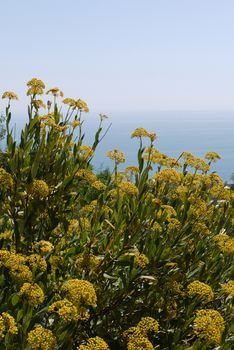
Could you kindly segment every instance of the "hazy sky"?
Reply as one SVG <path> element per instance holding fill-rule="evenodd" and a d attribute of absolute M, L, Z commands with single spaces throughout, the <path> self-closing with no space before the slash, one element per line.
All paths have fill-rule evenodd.
<path fill-rule="evenodd" d="M 25 83 L 32 77 L 38 77 L 45 81 L 47 87 L 57 86 L 64 90 L 66 97 L 84 98 L 88 103 L 91 110 L 109 113 L 119 111 L 195 110 L 234 110 L 234 0 L 55 0 L 11 0 L 10 2 L 1 1 L 0 26 L 1 31 L 0 80 L 0 91 L 13 90 L 22 98 L 15 109 L 22 109 L 24 104 Z"/>

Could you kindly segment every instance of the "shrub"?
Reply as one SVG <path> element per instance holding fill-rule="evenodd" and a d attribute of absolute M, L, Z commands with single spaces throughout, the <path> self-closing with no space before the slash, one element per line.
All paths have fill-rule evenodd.
<path fill-rule="evenodd" d="M 217 153 L 209 152 L 205 161 L 187 152 L 182 153 L 177 160 L 162 153 L 153 146 L 157 135 L 138 127 L 131 136 L 139 140 L 138 166 L 127 166 L 125 171 L 119 172 L 119 164 L 125 162 L 125 155 L 119 150 L 111 150 L 107 154 L 113 161 L 113 171 L 95 174 L 90 163 L 102 136 L 104 116 L 100 114 L 100 124 L 91 146 L 84 145 L 83 114 L 89 112 L 85 101 L 66 98 L 62 102 L 68 110 L 62 114 L 59 100 L 64 95 L 57 87 L 48 91 L 53 97 L 53 102 L 48 100 L 46 113 L 41 112 L 45 106 L 39 96 L 44 94 L 45 85 L 41 80 L 34 78 L 27 83 L 30 100 L 28 111 L 29 120 L 22 130 L 19 143 L 14 138 L 10 125 L 12 100 L 18 96 L 11 92 L 4 93 L 3 97 L 8 99 L 6 110 L 6 148 L 0 175 L 0 202 L 1 207 L 0 234 L 0 296 L 1 300 L 0 319 L 0 339 L 1 349 L 65 349 L 137 349 L 212 349 L 216 347 L 224 350 L 232 349 L 233 296 L 232 265 L 234 248 L 232 194 L 217 174 L 209 173 L 210 165 L 220 157 Z"/>

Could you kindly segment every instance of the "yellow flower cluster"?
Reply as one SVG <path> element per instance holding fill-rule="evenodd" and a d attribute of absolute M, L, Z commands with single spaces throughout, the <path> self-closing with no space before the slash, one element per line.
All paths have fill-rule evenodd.
<path fill-rule="evenodd" d="M 90 111 L 89 110 L 88 106 L 86 102 L 80 99 L 74 100 L 76 99 L 69 98 L 65 98 L 63 101 L 63 103 L 68 105 L 70 107 L 74 109 L 77 109 L 82 112 L 82 111 L 86 113 Z"/>
<path fill-rule="evenodd" d="M 95 200 L 91 201 L 91 202 L 80 209 L 80 215 L 85 216 L 92 214 L 97 208 L 97 200 Z"/>
<path fill-rule="evenodd" d="M 138 189 L 134 184 L 129 181 L 121 181 L 123 182 L 119 182 L 118 185 L 119 189 L 128 195 L 133 196 L 133 195 L 137 195 L 138 193 Z"/>
<path fill-rule="evenodd" d="M 13 232 L 10 230 L 5 230 L 4 232 L 0 233 L 0 239 L 9 240 L 11 241 L 12 240 Z"/>
<path fill-rule="evenodd" d="M 28 89 L 27 93 L 28 97 L 30 95 L 36 96 L 34 95 L 42 95 L 44 92 L 45 85 L 42 80 L 36 78 L 32 78 L 31 80 L 27 82 Z"/>
<path fill-rule="evenodd" d="M 0 316 L 0 340 L 5 337 L 6 334 L 9 333 L 13 335 L 18 333 L 18 329 L 15 320 L 9 313 L 3 312 Z"/>
<path fill-rule="evenodd" d="M 10 252 L 6 250 L 0 250 L 0 265 L 9 270 L 9 273 L 12 278 L 19 283 L 22 284 L 26 282 L 31 282 L 32 280 L 32 273 L 28 266 L 24 265 L 26 261 L 25 257 L 19 254 L 13 253 L 15 252 Z"/>
<path fill-rule="evenodd" d="M 146 255 L 139 252 L 135 252 L 137 253 L 134 253 L 134 264 L 139 267 L 143 269 L 149 264 L 149 260 L 147 256 Z"/>
<path fill-rule="evenodd" d="M 193 296 L 197 297 L 203 301 L 204 302 L 209 302 L 213 300 L 214 296 L 214 294 L 211 287 L 208 285 L 204 283 L 197 280 L 192 282 L 187 286 L 187 291 L 189 296 Z"/>
<path fill-rule="evenodd" d="M 223 332 L 225 327 L 223 318 L 218 311 L 211 309 L 203 309 L 198 311 L 197 311 L 195 320 L 194 321 L 194 330 L 196 335 L 201 338 L 208 342 L 217 343 L 215 344 L 220 344 L 222 335 Z"/>
<path fill-rule="evenodd" d="M 107 157 L 111 159 L 112 160 L 114 160 L 116 164 L 124 163 L 125 161 L 125 156 L 123 152 L 117 149 L 112 150 L 114 151 L 109 151 L 106 153 Z"/>
<path fill-rule="evenodd" d="M 72 303 L 76 305 L 80 305 L 81 303 L 85 303 L 86 305 L 95 306 L 96 306 L 97 298 L 95 290 L 93 286 L 89 281 L 76 279 L 71 279 L 64 283 L 62 287 L 62 291 L 66 292 L 68 298 Z"/>
<path fill-rule="evenodd" d="M 37 326 L 32 330 L 28 333 L 27 341 L 32 348 L 34 350 L 55 350 L 56 348 L 56 338 L 52 331 L 43 327 L 44 326 L 38 325 L 40 326 Z"/>
<path fill-rule="evenodd" d="M 172 183 L 176 184 L 181 182 L 182 177 L 180 173 L 173 169 L 164 169 L 157 173 L 153 176 L 153 179 L 164 182 L 168 183 Z"/>
<path fill-rule="evenodd" d="M 11 190 L 13 186 L 13 179 L 11 175 L 2 168 L 0 168 L 0 190 Z"/>
<path fill-rule="evenodd" d="M 178 220 L 174 218 L 169 218 L 168 220 L 168 224 L 167 228 L 170 234 L 172 232 L 181 230 L 182 226 L 181 222 Z"/>
<path fill-rule="evenodd" d="M 49 193 L 49 188 L 46 182 L 42 180 L 34 180 L 30 186 L 29 188 L 29 192 L 33 197 L 43 199 L 47 197 L 48 197 Z"/>
<path fill-rule="evenodd" d="M 131 174 L 137 175 L 139 172 L 139 167 L 135 166 L 130 166 L 126 167 L 125 171 L 128 172 L 133 173 Z"/>
<path fill-rule="evenodd" d="M 72 120 L 74 121 L 70 122 L 70 125 L 74 128 L 75 128 L 81 124 L 79 120 Z"/>
<path fill-rule="evenodd" d="M 220 155 L 218 153 L 214 152 L 207 152 L 205 156 L 205 158 L 211 161 L 215 162 L 220 159 L 221 159 Z"/>
<path fill-rule="evenodd" d="M 7 91 L 2 94 L 2 99 L 9 98 L 7 99 L 11 100 L 15 99 L 13 100 L 18 100 L 18 98 L 17 94 L 13 93 L 15 92 L 9 91 Z"/>
<path fill-rule="evenodd" d="M 100 263 L 100 260 L 92 253 L 87 253 L 89 252 L 77 255 L 75 262 L 76 268 L 82 270 L 95 270 Z"/>
<path fill-rule="evenodd" d="M 109 346 L 108 345 L 102 338 L 98 337 L 92 337 L 94 338 L 89 338 L 86 345 L 81 345 L 76 349 L 79 350 L 109 350 Z"/>
<path fill-rule="evenodd" d="M 42 100 L 38 99 L 34 99 L 33 101 L 32 99 L 32 105 L 37 109 L 42 108 L 46 108 L 46 107 Z"/>
<path fill-rule="evenodd" d="M 79 150 L 81 155 L 83 159 L 86 159 L 92 156 L 94 152 L 92 148 L 92 147 L 84 145 L 83 145 L 79 147 Z"/>
<path fill-rule="evenodd" d="M 42 240 L 38 243 L 39 249 L 41 254 L 44 255 L 51 253 L 54 249 L 54 248 L 53 244 L 48 241 Z"/>
<path fill-rule="evenodd" d="M 45 260 L 38 254 L 30 254 L 26 259 L 27 262 L 30 267 L 34 270 L 38 269 L 42 271 L 46 271 L 47 267 L 47 264 Z"/>
<path fill-rule="evenodd" d="M 223 253 L 229 254 L 233 254 L 234 252 L 234 238 L 231 237 L 224 233 L 220 233 L 213 238 L 215 242 L 219 248 Z"/>
<path fill-rule="evenodd" d="M 193 167 L 198 170 L 200 170 L 206 173 L 207 172 L 209 171 L 210 167 L 210 165 L 206 163 L 203 159 L 199 158 L 196 158 L 192 153 L 188 152 L 183 152 L 182 155 L 183 159 L 184 157 L 185 162 L 188 166 Z"/>
<path fill-rule="evenodd" d="M 152 141 L 154 141 L 156 138 L 156 134 L 152 132 L 148 132 L 146 129 L 142 128 L 136 128 L 131 135 L 131 138 L 138 138 L 147 137 Z"/>
<path fill-rule="evenodd" d="M 229 296 L 230 296 L 234 297 L 234 280 L 232 280 L 228 281 L 228 282 L 221 285 L 222 289 L 221 289 L 223 293 Z"/>
<path fill-rule="evenodd" d="M 130 350 L 153 350 L 154 348 L 152 344 L 147 337 L 149 332 L 157 333 L 159 329 L 159 324 L 154 318 L 150 317 L 145 317 L 141 319 L 141 320 L 137 325 L 136 327 L 132 327 L 126 331 L 125 331 L 123 335 L 127 338 L 127 349 Z"/>
<path fill-rule="evenodd" d="M 64 96 L 63 92 L 57 87 L 54 87 L 50 89 L 46 92 L 46 94 L 50 94 L 50 93 L 55 97 L 59 96 L 62 97 Z"/>
<path fill-rule="evenodd" d="M 76 306 L 68 300 L 67 299 L 61 300 L 55 302 L 51 305 L 50 305 L 48 309 L 48 313 L 56 312 L 63 321 L 66 322 L 76 321 L 83 318 L 78 314 L 78 312 Z"/>
<path fill-rule="evenodd" d="M 38 284 L 34 283 L 35 284 L 25 283 L 24 283 L 20 290 L 19 294 L 23 297 L 25 297 L 29 305 L 36 306 L 44 302 L 45 296 L 43 291 Z"/>

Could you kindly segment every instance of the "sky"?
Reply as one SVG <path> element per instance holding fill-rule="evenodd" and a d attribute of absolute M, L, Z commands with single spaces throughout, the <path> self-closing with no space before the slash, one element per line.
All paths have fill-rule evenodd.
<path fill-rule="evenodd" d="M 8 2 L 2 0 L 0 18 L 1 46 L 0 63 L 0 92 L 13 89 L 21 99 L 14 106 L 17 112 L 25 109 L 26 82 L 33 77 L 41 78 L 45 83 L 48 89 L 56 85 L 63 90 L 66 97 L 81 98 L 87 101 L 91 111 L 110 113 L 123 112 L 184 111 L 234 111 L 234 0 L 55 0 L 42 0 L 38 1 L 24 0 L 12 0 Z"/>

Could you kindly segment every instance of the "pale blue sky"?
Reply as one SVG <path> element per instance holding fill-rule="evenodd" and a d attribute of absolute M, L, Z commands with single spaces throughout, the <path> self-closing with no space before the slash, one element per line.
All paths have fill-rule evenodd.
<path fill-rule="evenodd" d="M 38 1 L 26 0 L 12 0 L 9 2 L 1 1 L 0 27 L 1 31 L 1 57 L 0 91 L 13 90 L 19 94 L 21 101 L 14 107 L 17 111 L 23 108 L 25 102 L 24 95 L 26 81 L 35 76 L 45 81 L 47 87 L 57 86 L 64 90 L 66 96 L 86 99 L 91 110 L 109 113 L 121 111 L 150 111 L 167 110 L 171 111 L 186 110 L 210 110 L 217 111 L 234 110 L 234 0 L 60 0 L 42 0 Z"/>

